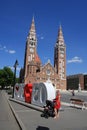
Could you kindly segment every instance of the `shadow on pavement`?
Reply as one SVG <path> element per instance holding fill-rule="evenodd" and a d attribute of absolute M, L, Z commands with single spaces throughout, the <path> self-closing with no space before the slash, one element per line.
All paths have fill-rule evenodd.
<path fill-rule="evenodd" d="M 38 130 L 51 130 L 47 127 L 41 126 L 39 126 L 35 129 Z"/>

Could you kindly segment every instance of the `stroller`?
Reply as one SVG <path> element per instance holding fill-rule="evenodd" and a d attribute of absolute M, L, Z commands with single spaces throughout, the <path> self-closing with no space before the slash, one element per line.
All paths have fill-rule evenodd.
<path fill-rule="evenodd" d="M 41 113 L 41 117 L 46 117 L 44 118 L 53 117 L 55 116 L 54 111 L 54 102 L 50 101 L 51 100 L 46 100 L 46 106 L 44 106 L 44 110 L 42 114 Z"/>

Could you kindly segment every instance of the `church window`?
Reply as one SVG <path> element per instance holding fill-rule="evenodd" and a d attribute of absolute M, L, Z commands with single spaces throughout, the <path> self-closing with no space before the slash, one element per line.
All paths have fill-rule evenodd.
<path fill-rule="evenodd" d="M 64 74 L 62 74 L 63 79 L 64 78 Z"/>
<path fill-rule="evenodd" d="M 51 74 L 50 69 L 47 69 L 46 72 L 47 75 L 50 75 Z"/>
<path fill-rule="evenodd" d="M 32 60 L 32 53 L 31 55 L 31 62 Z"/>
<path fill-rule="evenodd" d="M 29 65 L 27 65 L 27 75 L 29 72 Z"/>
<path fill-rule="evenodd" d="M 33 72 L 32 71 L 32 67 L 30 65 L 29 69 L 29 73 Z"/>
<path fill-rule="evenodd" d="M 29 54 L 28 59 L 28 61 L 31 61 L 31 58 Z"/>
<path fill-rule="evenodd" d="M 34 55 L 33 53 L 33 57 L 34 59 Z"/>
<path fill-rule="evenodd" d="M 63 73 L 64 72 L 64 68 L 62 68 Z"/>
<path fill-rule="evenodd" d="M 64 65 L 64 60 L 63 62 L 63 67 Z"/>
<path fill-rule="evenodd" d="M 35 72 L 35 68 L 33 67 L 32 66 L 33 72 L 34 73 Z"/>
<path fill-rule="evenodd" d="M 33 42 L 31 42 L 31 46 L 33 46 Z"/>

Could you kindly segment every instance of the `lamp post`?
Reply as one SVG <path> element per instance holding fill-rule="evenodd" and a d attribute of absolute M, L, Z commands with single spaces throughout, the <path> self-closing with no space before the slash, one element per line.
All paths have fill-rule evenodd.
<path fill-rule="evenodd" d="M 18 65 L 18 60 L 16 60 L 14 66 L 13 65 L 14 69 L 14 80 L 13 89 L 13 93 L 12 97 L 14 98 L 14 88 L 16 81 L 16 69 Z"/>

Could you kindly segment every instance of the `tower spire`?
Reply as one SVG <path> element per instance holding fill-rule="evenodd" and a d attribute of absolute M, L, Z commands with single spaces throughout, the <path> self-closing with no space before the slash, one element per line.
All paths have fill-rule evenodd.
<path fill-rule="evenodd" d="M 37 40 L 35 27 L 34 16 L 33 16 L 30 28 L 27 39 L 27 41 L 33 40 L 36 41 L 36 45 L 37 44 Z"/>
<path fill-rule="evenodd" d="M 64 39 L 62 29 L 61 24 L 58 31 L 57 44 L 62 45 L 64 44 Z"/>
<path fill-rule="evenodd" d="M 33 16 L 31 25 L 30 30 L 34 30 L 35 32 L 35 27 L 34 16 Z"/>
<path fill-rule="evenodd" d="M 33 16 L 32 21 L 34 21 L 34 13 Z"/>
<path fill-rule="evenodd" d="M 65 79 L 66 72 L 65 69 L 66 65 L 65 67 L 66 56 L 65 58 L 66 54 L 66 47 L 64 41 L 62 30 L 61 24 L 58 31 L 58 35 L 56 44 L 54 50 L 55 48 L 54 53 L 54 64 L 55 70 L 59 76 L 60 79 Z"/>

